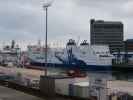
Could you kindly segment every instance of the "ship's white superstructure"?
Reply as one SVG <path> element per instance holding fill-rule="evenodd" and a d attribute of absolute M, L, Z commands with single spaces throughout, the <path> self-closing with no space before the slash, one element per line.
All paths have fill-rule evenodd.
<path fill-rule="evenodd" d="M 93 69 L 95 70 L 105 68 L 110 69 L 112 65 L 112 55 L 110 54 L 108 46 L 94 46 L 89 45 L 86 41 L 84 41 L 79 45 L 76 44 L 74 40 L 70 39 L 66 46 L 66 48 L 62 49 L 52 48 L 48 47 L 47 52 L 47 63 L 48 67 L 54 67 L 71 68 L 78 68 L 89 69 Z M 45 63 L 45 53 L 46 49 L 45 48 L 38 45 L 36 46 L 28 46 L 28 58 L 31 65 L 36 65 L 44 67 Z M 99 54 L 103 52 L 105 53 L 101 54 Z M 102 49 L 103 47 L 103 51 Z"/>

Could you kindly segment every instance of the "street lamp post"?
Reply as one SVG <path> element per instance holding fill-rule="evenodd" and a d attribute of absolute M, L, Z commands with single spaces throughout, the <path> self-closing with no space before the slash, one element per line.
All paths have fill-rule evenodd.
<path fill-rule="evenodd" d="M 48 26 L 48 7 L 50 7 L 52 3 L 52 1 L 50 2 L 51 1 L 44 3 L 43 7 L 46 12 L 46 26 L 45 39 L 45 67 L 44 72 L 45 70 L 45 77 L 47 74 L 47 51 L 48 47 L 47 40 Z"/>

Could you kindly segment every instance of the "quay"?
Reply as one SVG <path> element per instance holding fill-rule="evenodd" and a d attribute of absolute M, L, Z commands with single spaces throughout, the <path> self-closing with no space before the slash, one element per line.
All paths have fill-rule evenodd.
<path fill-rule="evenodd" d="M 35 93 L 35 91 L 30 92 L 30 93 L 25 90 L 19 89 L 15 89 L 12 87 L 8 88 L 10 87 L 6 87 L 2 85 L 0 85 L 0 100 L 75 100 L 75 98 L 66 97 L 66 96 L 57 95 L 53 97 L 45 96 L 40 93 L 39 92 L 37 93 Z M 21 86 L 18 88 L 23 88 Z M 37 94 L 39 93 L 39 95 Z M 77 100 L 79 100 L 78 98 Z M 83 100 L 85 100 L 84 98 Z"/>
<path fill-rule="evenodd" d="M 103 82 L 106 84 L 105 87 L 107 90 L 106 94 L 107 96 L 114 95 L 114 93 L 119 95 L 120 92 L 120 96 L 122 92 L 125 96 L 126 93 L 131 95 L 132 97 L 133 95 L 133 83 L 128 81 L 124 81 L 114 80 L 110 77 L 110 74 L 105 74 L 99 73 L 101 74 L 95 73 L 89 73 L 89 75 L 87 77 L 83 78 L 75 78 L 67 77 L 60 75 L 48 75 L 48 76 L 43 78 L 43 85 L 41 85 L 38 83 L 40 80 L 40 75 L 41 77 L 44 73 L 44 71 L 38 70 L 29 69 L 23 68 L 17 68 L 13 67 L 13 68 L 8 67 L 4 67 L 0 66 L 0 72 L 2 80 L 3 78 L 3 74 L 7 75 L 8 76 L 15 76 L 15 81 L 10 80 L 6 80 L 8 83 L 3 85 L 8 87 L 0 87 L 0 94 L 2 94 L 8 97 L 8 94 L 10 99 L 9 100 L 17 100 L 17 97 L 22 95 L 28 95 L 29 96 L 23 96 L 26 98 L 27 98 L 31 95 L 39 97 L 41 98 L 37 99 L 26 99 L 29 100 L 75 100 L 75 97 L 84 97 L 79 99 L 81 100 L 85 98 L 90 96 L 88 94 L 89 90 L 88 90 L 89 88 L 91 92 L 91 87 L 94 80 L 93 81 L 93 77 L 97 79 L 104 78 L 109 78 L 109 80 L 103 79 Z M 46 93 L 50 93 L 52 96 L 52 93 L 56 95 L 51 98 L 47 97 Z M 102 93 L 105 92 L 103 89 L 101 90 Z M 11 99 L 14 98 L 12 96 L 16 96 L 16 98 L 15 99 Z M 10 93 L 14 93 L 15 94 L 11 94 L 9 93 L 11 90 L 12 92 Z M 103 85 L 104 83 L 102 83 L 102 87 L 104 88 Z M 34 82 L 37 82 L 37 84 L 34 84 Z M 98 85 L 99 87 L 99 84 L 95 84 L 93 85 Z M 98 95 L 94 93 L 94 97 L 96 95 Z M 29 79 L 30 81 L 31 84 L 29 84 Z M 6 93 L 5 91 L 8 91 L 6 95 Z M 39 81 L 34 81 L 34 80 L 38 80 Z M 78 90 L 76 93 L 75 90 Z M 106 100 L 104 99 L 99 99 L 102 100 Z M 75 96 L 74 97 L 70 98 L 73 96 Z M 103 76 L 107 75 L 106 76 L 106 77 Z M 43 91 L 41 90 L 42 88 L 43 90 Z M 18 91 L 22 91 L 20 92 L 18 92 Z M 11 88 L 13 89 L 8 89 Z M 16 80 L 17 78 L 17 82 Z M 27 80 L 28 78 L 28 82 Z M 0 83 L 2 83 L 1 81 Z M 45 82 L 45 86 L 44 84 Z M 107 84 L 107 88 L 106 86 Z M 14 88 L 15 90 L 13 90 Z M 25 94 L 26 92 L 27 94 Z M 1 100 L 1 96 L 0 99 Z M 9 99 L 5 99 L 7 100 Z M 21 100 L 20 98 L 19 100 Z M 95 98 L 94 100 L 96 100 Z M 23 83 L 24 82 L 26 83 Z M 52 90 L 54 91 L 51 91 Z M 41 99 L 42 98 L 44 99 Z M 20 95 L 19 94 L 20 93 Z M 11 97 L 10 96 L 11 95 Z M 77 98 L 76 99 L 77 100 Z"/>
<path fill-rule="evenodd" d="M 28 94 L 20 91 L 18 91 L 14 89 L 2 86 L 0 86 L 0 100 L 73 100 L 69 98 L 60 97 L 62 96 L 57 96 L 53 98 L 47 97 L 39 97 Z"/>
<path fill-rule="evenodd" d="M 46 100 L 44 99 L 30 95 L 19 91 L 17 91 L 13 89 L 8 88 L 6 87 L 0 86 L 0 100 Z"/>

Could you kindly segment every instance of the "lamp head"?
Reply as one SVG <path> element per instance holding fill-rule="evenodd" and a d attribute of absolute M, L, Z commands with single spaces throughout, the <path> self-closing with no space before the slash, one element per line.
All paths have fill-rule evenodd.
<path fill-rule="evenodd" d="M 52 5 L 53 1 L 54 0 L 45 0 L 43 7 L 46 8 L 50 7 Z"/>

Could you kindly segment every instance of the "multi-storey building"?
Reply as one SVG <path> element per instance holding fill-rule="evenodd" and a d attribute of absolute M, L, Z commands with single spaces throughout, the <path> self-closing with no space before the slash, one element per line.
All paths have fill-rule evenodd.
<path fill-rule="evenodd" d="M 117 52 L 119 50 L 123 50 L 123 23 L 121 22 L 113 21 L 109 21 L 97 20 L 91 19 L 90 24 L 90 41 L 93 46 L 94 44 L 101 45 L 109 45 L 111 53 L 112 52 Z"/>

